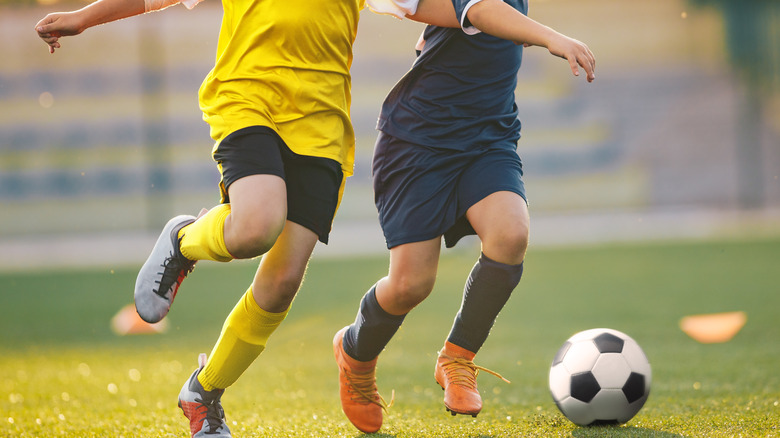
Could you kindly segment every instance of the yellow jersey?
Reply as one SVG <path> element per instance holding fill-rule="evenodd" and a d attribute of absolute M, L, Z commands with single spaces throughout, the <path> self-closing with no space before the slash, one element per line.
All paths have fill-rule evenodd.
<path fill-rule="evenodd" d="M 266 126 L 276 131 L 294 153 L 329 158 L 340 162 L 346 177 L 353 171 L 355 138 L 350 118 L 352 46 L 356 36 L 360 10 L 365 6 L 365 0 L 223 0 L 224 13 L 219 37 L 215 66 L 205 79 L 199 91 L 199 98 L 204 120 L 210 125 L 211 135 L 217 144 L 229 134 L 248 126 Z"/>

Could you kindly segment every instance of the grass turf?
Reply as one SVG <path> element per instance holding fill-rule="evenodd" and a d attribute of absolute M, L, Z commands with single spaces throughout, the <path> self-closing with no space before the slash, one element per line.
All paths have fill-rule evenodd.
<path fill-rule="evenodd" d="M 674 243 L 529 250 L 524 279 L 500 316 L 476 363 L 498 371 L 514 383 L 508 385 L 484 373 L 479 380 L 485 408 L 478 418 L 448 416 L 441 402 L 441 391 L 432 379 L 433 362 L 459 305 L 463 281 L 474 261 L 475 251 L 444 252 L 435 292 L 411 314 L 379 360 L 378 385 L 387 399 L 393 389 L 396 400 L 378 437 L 467 437 L 566 436 L 581 437 L 778 436 L 780 420 L 780 325 L 775 314 L 780 307 L 780 240 L 735 242 Z M 194 367 L 197 353 L 211 349 L 226 314 L 244 291 L 254 272 L 254 262 L 223 265 L 202 263 L 186 282 L 169 317 L 171 330 L 163 335 L 117 337 L 109 330 L 109 320 L 120 307 L 130 302 L 136 268 L 58 272 L 2 273 L 0 279 L 0 437 L 187 437 L 186 421 L 176 406 L 177 392 Z M 307 279 L 289 317 L 273 337 L 267 350 L 225 395 L 223 403 L 235 437 L 294 437 L 359 436 L 340 411 L 331 345 L 332 333 L 353 320 L 360 296 L 387 270 L 385 256 L 348 259 L 315 259 L 310 266 Z M 574 332 L 593 327 L 611 327 L 628 333 L 642 345 L 653 366 L 652 393 L 642 412 L 622 427 L 579 428 L 568 422 L 557 410 L 547 391 L 547 369 L 558 347 Z M 731 342 L 703 346 L 684 335 L 677 326 L 682 315 L 745 310 L 749 322 Z"/>

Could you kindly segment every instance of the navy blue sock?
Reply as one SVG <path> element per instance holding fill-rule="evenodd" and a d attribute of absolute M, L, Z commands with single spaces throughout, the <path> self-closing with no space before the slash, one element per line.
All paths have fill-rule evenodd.
<path fill-rule="evenodd" d="M 406 315 L 391 315 L 381 308 L 376 298 L 376 286 L 373 286 L 364 296 L 361 301 L 360 308 L 355 321 L 345 332 L 343 343 L 344 351 L 351 357 L 359 361 L 370 361 L 377 357 L 400 327 Z"/>
<path fill-rule="evenodd" d="M 515 265 L 508 265 L 494 261 L 482 254 L 470 273 L 465 286 L 461 308 L 456 316 L 447 341 L 475 353 L 480 349 L 487 338 L 497 316 L 508 300 L 512 292 L 519 282 L 523 271 L 523 264 Z"/>

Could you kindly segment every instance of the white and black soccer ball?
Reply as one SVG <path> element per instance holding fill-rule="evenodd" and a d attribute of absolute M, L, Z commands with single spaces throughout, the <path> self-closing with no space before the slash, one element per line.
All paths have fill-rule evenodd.
<path fill-rule="evenodd" d="M 579 332 L 568 339 L 558 351 L 552 363 L 549 375 L 549 387 L 553 398 L 559 409 L 569 420 L 578 425 L 616 424 L 625 423 L 635 416 L 648 398 L 651 382 L 651 368 L 648 360 L 642 349 L 631 337 L 617 330 L 599 328 Z"/>

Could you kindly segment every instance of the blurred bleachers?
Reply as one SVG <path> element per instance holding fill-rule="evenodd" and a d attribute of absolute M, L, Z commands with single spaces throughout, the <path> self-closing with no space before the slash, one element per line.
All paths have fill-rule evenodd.
<path fill-rule="evenodd" d="M 590 236 L 597 228 L 606 241 L 619 226 L 586 228 L 587 218 L 626 220 L 685 212 L 739 229 L 747 220 L 755 231 L 780 234 L 780 98 L 771 95 L 764 113 L 757 166 L 750 167 L 759 183 L 746 203 L 737 157 L 740 146 L 740 116 L 745 104 L 744 85 L 728 66 L 722 20 L 715 9 L 694 8 L 684 1 L 580 2 L 573 0 L 531 0 L 530 16 L 588 44 L 597 56 L 597 80 L 592 85 L 570 75 L 566 63 L 539 48 L 527 49 L 517 94 L 523 133 L 519 148 L 525 167 L 525 177 L 533 216 L 539 221 L 537 242 L 554 241 L 565 230 L 547 227 L 563 217 L 578 225 L 567 232 Z M 213 62 L 221 12 L 217 1 L 208 0 L 190 12 L 180 7 L 87 30 L 82 36 L 62 40 L 63 48 L 50 55 L 31 27 L 49 11 L 79 7 L 73 4 L 0 9 L 0 37 L 8 43 L 0 46 L 0 204 L 0 244 L 18 251 L 57 241 L 100 241 L 121 234 L 144 248 L 169 216 L 214 205 L 218 200 L 216 167 L 210 159 L 211 141 L 197 106 L 197 89 Z M 383 97 L 413 61 L 413 46 L 423 26 L 419 24 L 363 12 L 353 66 L 353 120 L 358 138 L 356 166 L 333 231 L 341 233 L 340 223 L 369 232 L 371 247 L 383 248 L 372 200 L 369 171 L 376 116 Z M 657 238 L 658 233 L 631 228 L 636 238 Z M 674 221 L 665 220 L 660 228 L 673 228 Z M 692 232 L 679 221 L 682 235 Z"/>

